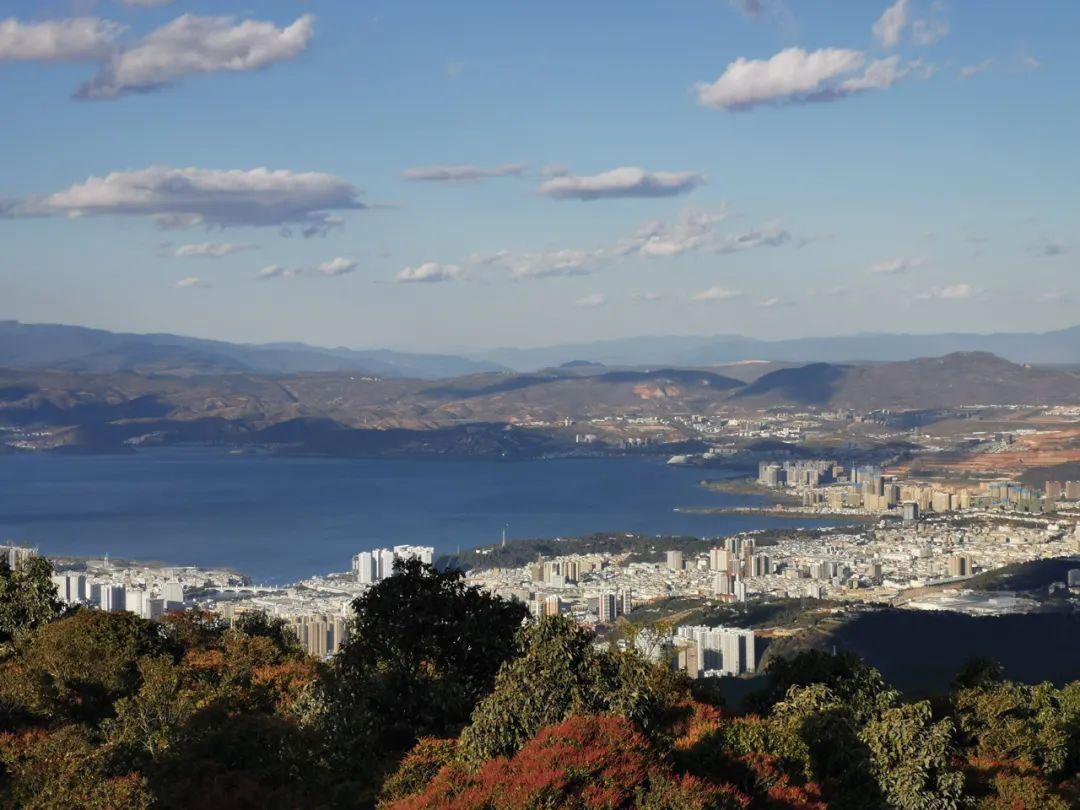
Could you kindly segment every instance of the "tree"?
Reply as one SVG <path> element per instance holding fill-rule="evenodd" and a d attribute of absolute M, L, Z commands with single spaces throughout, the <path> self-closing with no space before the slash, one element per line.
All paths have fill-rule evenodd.
<path fill-rule="evenodd" d="M 18 632 L 32 630 L 61 616 L 66 608 L 58 597 L 57 590 L 51 579 L 53 572 L 52 563 L 46 558 L 34 556 L 21 560 L 13 569 L 5 559 L 0 561 L 0 643 L 10 641 Z"/>
<path fill-rule="evenodd" d="M 183 670 L 168 656 L 142 658 L 138 664 L 142 683 L 138 692 L 129 697 L 120 698 L 115 704 L 116 718 L 105 722 L 106 737 L 111 744 L 131 749 L 137 757 L 155 760 L 176 743 L 185 726 L 208 696 L 208 688 L 189 683 Z"/>
<path fill-rule="evenodd" d="M 872 770 L 872 757 L 865 744 L 859 737 L 859 726 L 853 709 L 822 682 L 805 686 L 792 686 L 784 700 L 774 706 L 769 725 L 776 735 L 767 742 L 768 750 L 788 767 L 798 766 L 804 779 L 819 784 L 830 805 L 839 808 L 882 807 L 882 793 Z"/>
<path fill-rule="evenodd" d="M 349 641 L 322 673 L 306 707 L 305 716 L 326 739 L 331 758 L 344 772 L 363 776 L 365 770 L 386 771 L 422 736 L 453 737 L 468 720 L 478 700 L 490 691 L 498 668 L 517 651 L 516 634 L 528 612 L 521 603 L 503 600 L 464 582 L 463 575 L 457 570 L 440 571 L 415 559 L 396 562 L 394 574 L 375 585 L 354 602 Z"/>
<path fill-rule="evenodd" d="M 1080 682 L 1074 682 L 1059 690 L 1048 683 L 1030 686 L 1009 681 L 956 691 L 952 696 L 952 706 L 963 741 L 972 748 L 978 757 L 1003 761 L 1019 760 L 1042 769 L 1047 775 L 1058 777 L 1080 772 Z"/>
<path fill-rule="evenodd" d="M 510 756 L 543 727 L 557 723 L 572 715 L 604 713 L 623 715 L 646 733 L 660 732 L 675 704 L 687 698 L 685 682 L 665 668 L 653 664 L 634 652 L 598 651 L 593 646 L 593 636 L 568 618 L 548 617 L 521 632 L 522 655 L 506 664 L 498 674 L 493 692 L 479 704 L 461 738 L 462 753 L 467 761 L 477 762 L 497 756 Z"/>
<path fill-rule="evenodd" d="M 2 805 L 30 810 L 51 810 L 55 808 L 121 808 L 139 810 L 150 807 L 154 800 L 144 780 L 138 773 L 113 774 L 109 766 L 107 751 L 96 745 L 86 730 L 78 726 L 66 726 L 51 733 L 32 731 L 17 735 L 0 735 L 0 758 L 7 767 L 9 779 L 6 795 L 0 794 Z"/>
<path fill-rule="evenodd" d="M 955 690 L 985 687 L 1000 683 L 1003 679 L 1003 669 L 999 663 L 991 659 L 979 657 L 973 657 L 966 660 L 951 683 L 951 688 Z"/>
<path fill-rule="evenodd" d="M 831 655 L 817 650 L 808 650 L 789 658 L 779 658 L 772 661 L 767 670 L 768 684 L 763 691 L 752 697 L 751 702 L 761 713 L 766 713 L 778 702 L 785 699 L 792 686 L 825 685 L 835 697 L 851 711 L 855 723 L 860 726 L 886 709 L 896 705 L 899 695 L 889 687 L 879 671 L 868 665 L 852 653 L 846 652 Z"/>
<path fill-rule="evenodd" d="M 952 746 L 953 726 L 948 718 L 934 723 L 929 702 L 923 701 L 886 710 L 880 718 L 870 721 L 859 734 L 873 757 L 873 769 L 888 807 L 900 810 L 951 810 L 964 806 L 964 776 L 952 768 L 953 750 Z"/>
<path fill-rule="evenodd" d="M 454 761 L 444 766 L 422 792 L 384 805 L 387 810 L 418 810 L 435 807 L 458 810 L 525 810 L 529 808 L 577 808 L 581 810 L 612 810 L 637 806 L 651 810 L 732 810 L 749 807 L 749 799 L 730 785 L 714 785 L 692 777 L 676 775 L 653 744 L 626 717 L 585 715 L 572 717 L 556 725 L 544 728 L 510 759 L 499 757 L 479 763 L 474 770 Z"/>
<path fill-rule="evenodd" d="M 22 695 L 28 710 L 49 719 L 66 719 L 95 725 L 113 714 L 113 702 L 138 690 L 141 682 L 139 663 L 142 658 L 166 655 L 176 658 L 180 653 L 156 623 L 144 620 L 128 612 L 106 612 L 94 610 L 77 610 L 71 615 L 40 627 L 34 633 L 20 637 L 16 647 L 16 666 Z"/>

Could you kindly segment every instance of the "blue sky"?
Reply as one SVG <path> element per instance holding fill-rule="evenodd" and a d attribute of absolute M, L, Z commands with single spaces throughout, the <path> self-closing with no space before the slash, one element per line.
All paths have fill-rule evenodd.
<path fill-rule="evenodd" d="M 868 331 L 1043 330 L 1079 323 L 1080 107 L 1078 94 L 1080 6 L 1071 2 L 743 0 L 475 2 L 259 2 L 52 2 L 0 2 L 0 144 L 5 164 L 0 176 L 0 317 L 253 341 L 294 340 L 333 345 L 453 349 L 658 334 L 741 333 L 763 338 Z"/>

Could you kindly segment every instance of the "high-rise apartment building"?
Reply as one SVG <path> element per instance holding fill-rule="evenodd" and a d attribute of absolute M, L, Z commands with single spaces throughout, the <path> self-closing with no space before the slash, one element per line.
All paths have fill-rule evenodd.
<path fill-rule="evenodd" d="M 681 650 L 679 661 L 680 667 L 686 670 L 691 677 L 697 677 L 702 674 L 723 675 L 736 675 L 756 671 L 756 655 L 753 631 L 736 628 L 697 626 L 682 626 L 676 629 L 675 643 Z M 697 672 L 692 671 L 690 664 L 695 664 Z"/>
<path fill-rule="evenodd" d="M 184 600 L 184 587 L 182 583 L 177 580 L 169 580 L 164 585 L 161 591 L 161 597 L 165 602 L 165 607 L 166 611 L 182 609 Z"/>
<path fill-rule="evenodd" d="M 100 587 L 99 606 L 102 611 L 121 611 L 126 609 L 125 594 L 125 588 L 121 585 L 114 585 L 102 584 Z"/>
<path fill-rule="evenodd" d="M 713 577 L 713 592 L 715 596 L 732 596 L 734 591 L 734 576 L 724 571 L 717 571 Z"/>
<path fill-rule="evenodd" d="M 666 554 L 667 569 L 671 571 L 680 571 L 684 570 L 684 565 L 683 552 L 679 550 L 669 550 Z"/>
<path fill-rule="evenodd" d="M 88 598 L 85 575 L 73 572 L 65 572 L 51 576 L 52 581 L 56 587 L 58 596 L 61 600 L 70 605 L 77 604 Z"/>
<path fill-rule="evenodd" d="M 611 623 L 615 621 L 617 614 L 618 603 L 616 593 L 612 591 L 602 591 L 599 596 L 598 613 L 600 623 Z"/>
<path fill-rule="evenodd" d="M 971 564 L 971 559 L 966 555 L 953 555 L 948 558 L 947 565 L 948 577 L 965 577 L 972 575 Z"/>
<path fill-rule="evenodd" d="M 373 584 L 392 575 L 395 561 L 416 558 L 427 564 L 431 564 L 434 557 L 434 548 L 408 545 L 398 545 L 391 548 L 375 549 L 358 553 L 352 559 L 352 570 L 357 582 L 365 584 Z"/>
<path fill-rule="evenodd" d="M 24 560 L 38 556 L 38 549 L 34 548 L 15 545 L 0 545 L 0 559 L 6 558 L 8 566 L 13 569 L 17 567 Z"/>
<path fill-rule="evenodd" d="M 317 658 L 324 659 L 338 652 L 347 637 L 347 626 L 343 617 L 321 614 L 292 617 L 291 626 L 301 645 L 309 654 Z"/>

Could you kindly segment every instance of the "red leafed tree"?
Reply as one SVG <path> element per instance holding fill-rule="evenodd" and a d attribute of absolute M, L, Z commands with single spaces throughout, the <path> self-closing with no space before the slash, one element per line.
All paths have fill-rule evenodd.
<path fill-rule="evenodd" d="M 579 716 L 543 730 L 510 759 L 495 757 L 473 772 L 453 763 L 444 767 L 423 792 L 388 805 L 389 810 L 419 810 L 426 807 L 447 810 L 479 810 L 485 808 L 520 810 L 542 806 L 571 806 L 589 810 L 615 810 L 619 808 L 642 807 L 657 810 L 724 810 L 749 807 L 749 799 L 729 785 L 714 785 L 689 776 L 677 776 L 647 740 L 627 719 L 616 716 Z"/>

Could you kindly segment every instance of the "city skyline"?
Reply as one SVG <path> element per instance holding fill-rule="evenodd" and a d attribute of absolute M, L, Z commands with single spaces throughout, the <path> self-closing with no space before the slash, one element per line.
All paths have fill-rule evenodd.
<path fill-rule="evenodd" d="M 540 345 L 641 335 L 740 333 L 760 338 L 884 331 L 1038 331 L 1074 325 L 1078 172 L 1070 150 L 1080 121 L 1071 80 L 1077 66 L 1067 35 L 1080 11 L 1057 4 L 886 3 L 700 2 L 678 9 L 643 1 L 612 8 L 555 2 L 534 8 L 481 3 L 462 9 L 426 2 L 366 4 L 268 2 L 251 12 L 238 4 L 175 1 L 0 4 L 0 98 L 11 118 L 0 139 L 10 160 L 0 190 L 0 229 L 7 249 L 0 263 L 0 317 L 248 341 L 299 340 L 314 344 L 435 350 Z"/>

